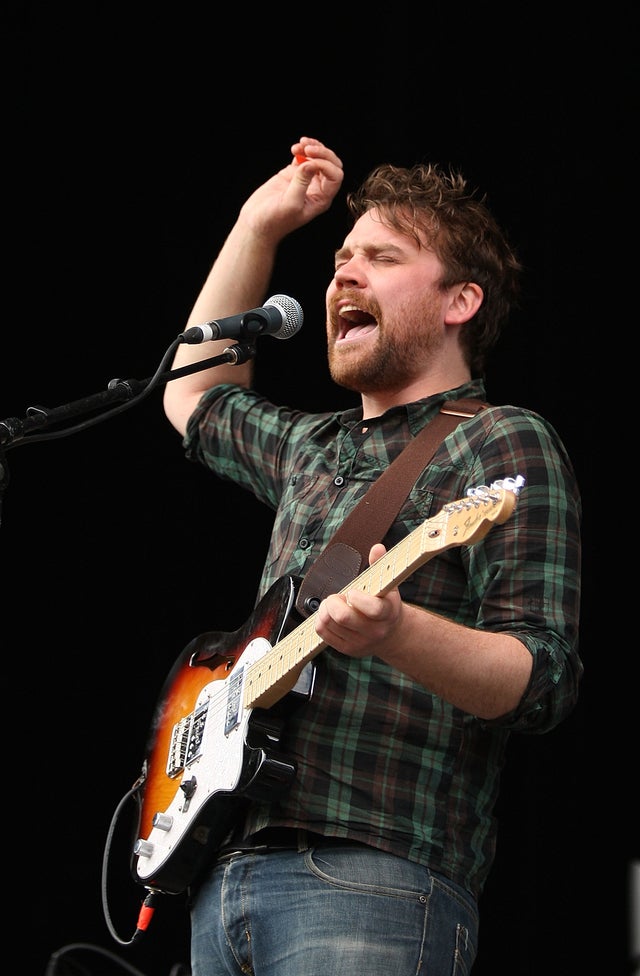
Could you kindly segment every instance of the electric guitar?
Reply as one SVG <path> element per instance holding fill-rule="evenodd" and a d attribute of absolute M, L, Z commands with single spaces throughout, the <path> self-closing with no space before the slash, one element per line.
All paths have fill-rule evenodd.
<path fill-rule="evenodd" d="M 275 582 L 240 629 L 234 632 L 205 632 L 189 643 L 176 662 L 165 683 L 154 714 L 141 774 L 134 787 L 139 815 L 130 864 L 134 879 L 149 889 L 174 894 L 184 891 L 197 877 L 221 845 L 247 800 L 268 800 L 289 787 L 297 769 L 279 749 L 286 711 L 311 697 L 315 669 L 310 663 L 326 645 L 314 630 L 315 612 L 291 629 L 299 580 L 286 576 Z M 483 538 L 494 523 L 503 524 L 511 514 L 525 479 L 519 476 L 469 490 L 467 497 L 448 504 L 403 539 L 341 591 L 357 588 L 380 597 L 408 578 L 414 570 L 447 548 L 472 544 Z"/>

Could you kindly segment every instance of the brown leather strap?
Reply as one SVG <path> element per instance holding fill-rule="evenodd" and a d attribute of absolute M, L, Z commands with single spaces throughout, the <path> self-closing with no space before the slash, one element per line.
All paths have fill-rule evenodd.
<path fill-rule="evenodd" d="M 488 406 L 486 402 L 471 397 L 454 401 L 445 401 L 438 415 L 416 435 L 402 452 L 374 483 L 338 529 L 324 550 L 309 569 L 299 590 L 296 602 L 297 611 L 304 616 L 315 611 L 324 597 L 340 590 L 357 576 L 362 566 L 368 565 L 368 556 L 371 546 L 383 539 L 418 476 L 428 463 L 444 438 L 464 419 L 469 419 Z"/>

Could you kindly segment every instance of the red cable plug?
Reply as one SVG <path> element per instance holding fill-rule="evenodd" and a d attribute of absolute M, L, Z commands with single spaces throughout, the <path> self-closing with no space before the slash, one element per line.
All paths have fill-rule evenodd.
<path fill-rule="evenodd" d="M 132 942 L 139 938 L 145 933 L 149 926 L 153 917 L 155 910 L 156 893 L 150 891 L 144 900 L 140 909 L 137 922 L 137 927 Z"/>

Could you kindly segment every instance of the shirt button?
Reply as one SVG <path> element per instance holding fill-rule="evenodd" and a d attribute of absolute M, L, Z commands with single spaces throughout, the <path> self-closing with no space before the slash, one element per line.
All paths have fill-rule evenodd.
<path fill-rule="evenodd" d="M 341 476 L 337 476 L 334 480 L 334 485 L 338 487 L 340 487 L 344 484 L 344 480 L 346 480 Z"/>
<path fill-rule="evenodd" d="M 308 539 L 303 537 L 300 541 L 299 544 L 300 548 L 304 550 L 305 549 L 309 547 L 311 543 Z"/>

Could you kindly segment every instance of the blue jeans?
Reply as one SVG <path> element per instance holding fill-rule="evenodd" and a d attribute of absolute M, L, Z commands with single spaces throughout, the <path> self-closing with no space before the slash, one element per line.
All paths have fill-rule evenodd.
<path fill-rule="evenodd" d="M 470 971 L 477 952 L 478 918 L 476 904 L 467 892 L 425 868 L 395 856 L 360 845 L 336 845 L 328 842 L 302 850 L 277 850 L 236 854 L 214 866 L 195 894 L 191 911 L 191 963 L 193 976 L 407 976 L 466 976 Z"/>

